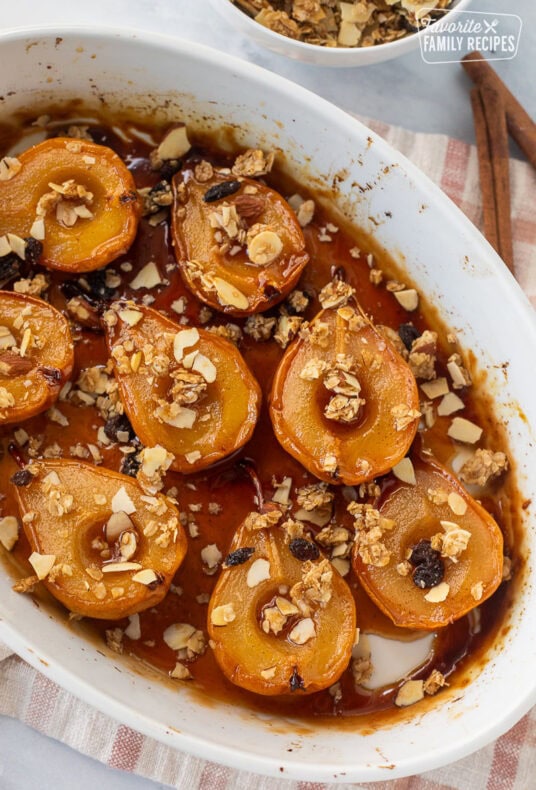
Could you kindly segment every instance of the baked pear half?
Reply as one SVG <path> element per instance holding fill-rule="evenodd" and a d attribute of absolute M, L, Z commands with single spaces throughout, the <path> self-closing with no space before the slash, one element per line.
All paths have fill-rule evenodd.
<path fill-rule="evenodd" d="M 43 243 L 39 263 L 48 268 L 72 273 L 85 272 L 103 267 L 128 250 L 135 237 L 141 209 L 133 177 L 120 157 L 109 148 L 85 140 L 57 137 L 37 144 L 15 157 L 5 157 L 7 178 L 0 180 L 0 237 L 4 235 L 9 243 L 15 235 L 20 241 L 30 236 Z"/>
<path fill-rule="evenodd" d="M 205 330 L 180 326 L 153 309 L 129 302 L 113 304 L 104 316 L 106 338 L 125 410 L 140 440 L 147 446 L 161 446 L 174 456 L 170 469 L 186 473 L 198 471 L 235 452 L 249 440 L 257 422 L 261 400 L 260 388 L 239 352 L 232 343 Z"/>
<path fill-rule="evenodd" d="M 281 301 L 293 289 L 309 259 L 302 230 L 293 210 L 278 192 L 252 179 L 218 174 L 215 170 L 209 180 L 200 181 L 196 178 L 195 169 L 185 168 L 175 176 L 173 182 L 174 198 L 172 225 L 176 256 L 185 285 L 202 301 L 219 311 L 234 316 L 242 316 L 266 310 Z"/>
<path fill-rule="evenodd" d="M 49 408 L 57 398 L 65 381 L 69 379 L 73 368 L 73 344 L 68 322 L 60 312 L 41 299 L 6 291 L 0 291 L 0 424 L 21 422 Z"/>
<path fill-rule="evenodd" d="M 356 611 L 353 597 L 348 586 L 329 560 L 322 557 L 316 544 L 303 534 L 303 526 L 296 522 L 287 522 L 279 527 L 280 511 L 252 512 L 238 528 L 209 603 L 208 628 L 216 659 L 225 676 L 236 685 L 261 695 L 282 695 L 299 692 L 308 694 L 328 687 L 338 679 L 349 663 L 356 636 Z"/>
<path fill-rule="evenodd" d="M 420 415 L 418 389 L 412 372 L 395 348 L 372 323 L 355 302 L 341 307 L 322 310 L 285 352 L 275 374 L 270 400 L 270 414 L 276 437 L 284 449 L 317 477 L 326 482 L 354 485 L 370 480 L 390 470 L 407 452 L 415 436 Z"/>
<path fill-rule="evenodd" d="M 165 497 L 159 494 L 149 497 L 133 478 L 105 469 L 77 461 L 49 460 L 33 463 L 13 478 L 24 529 L 32 550 L 30 561 L 38 578 L 52 595 L 73 613 L 99 619 L 119 619 L 154 606 L 164 598 L 175 574 L 186 554 L 187 542 L 177 508 Z"/>
<path fill-rule="evenodd" d="M 429 454 L 415 451 L 411 458 L 413 475 L 406 470 L 406 479 L 414 478 L 414 482 L 403 482 L 393 476 L 386 482 L 381 496 L 374 506 L 351 504 L 348 509 L 354 514 L 357 535 L 353 555 L 353 566 L 362 586 L 377 605 L 397 626 L 415 629 L 431 630 L 448 625 L 458 619 L 490 597 L 502 581 L 503 559 L 503 538 L 501 530 L 490 514 L 470 496 L 455 476 Z"/>

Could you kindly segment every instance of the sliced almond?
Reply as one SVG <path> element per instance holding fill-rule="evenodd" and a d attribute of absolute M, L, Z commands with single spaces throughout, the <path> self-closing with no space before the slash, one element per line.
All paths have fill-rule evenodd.
<path fill-rule="evenodd" d="M 126 530 L 121 536 L 119 543 L 119 547 L 121 558 L 125 563 L 131 560 L 137 551 L 138 541 L 135 531 L 131 530 Z"/>
<path fill-rule="evenodd" d="M 284 477 L 281 483 L 278 484 L 271 500 L 275 503 L 283 505 L 288 505 L 289 502 L 290 492 L 292 485 L 292 478 L 288 477 Z"/>
<path fill-rule="evenodd" d="M 217 370 L 215 366 L 209 358 L 199 352 L 195 358 L 192 367 L 193 370 L 201 374 L 207 383 L 212 383 L 216 380 Z"/>
<path fill-rule="evenodd" d="M 420 387 L 427 397 L 433 400 L 434 399 L 446 395 L 449 391 L 449 386 L 446 377 L 441 377 L 433 380 L 421 383 Z"/>
<path fill-rule="evenodd" d="M 177 662 L 174 668 L 170 673 L 170 677 L 175 679 L 184 680 L 192 679 L 192 675 L 188 668 L 181 663 L 182 662 Z"/>
<path fill-rule="evenodd" d="M 268 265 L 278 257 L 282 251 L 283 247 L 283 243 L 278 234 L 270 230 L 264 230 L 254 236 L 249 240 L 247 250 L 248 256 L 251 262 L 257 265 Z"/>
<path fill-rule="evenodd" d="M 261 670 L 260 674 L 263 679 L 266 680 L 272 680 L 276 673 L 276 667 L 274 666 L 263 670 Z"/>
<path fill-rule="evenodd" d="M 132 500 L 129 496 L 124 486 L 121 486 L 112 499 L 111 504 L 112 513 L 117 513 L 122 511 L 128 515 L 130 515 L 136 512 L 136 508 Z"/>
<path fill-rule="evenodd" d="M 157 157 L 162 160 L 167 160 L 178 159 L 184 156 L 191 148 L 191 144 L 188 138 L 186 126 L 183 123 L 170 129 L 162 140 L 157 149 Z"/>
<path fill-rule="evenodd" d="M 406 707 L 415 704 L 424 698 L 424 680 L 407 680 L 400 688 L 395 699 L 395 705 L 399 707 Z"/>
<path fill-rule="evenodd" d="M 399 291 L 393 293 L 398 302 L 406 311 L 411 312 L 417 310 L 419 303 L 419 295 L 415 289 L 407 289 Z"/>
<path fill-rule="evenodd" d="M 144 569 L 132 576 L 132 581 L 138 582 L 147 586 L 159 581 L 159 578 L 155 571 L 151 569 Z"/>
<path fill-rule="evenodd" d="M 144 266 L 130 283 L 130 287 L 135 290 L 143 288 L 150 289 L 162 283 L 162 279 L 155 262 L 151 261 Z"/>
<path fill-rule="evenodd" d="M 449 436 L 457 441 L 463 442 L 469 444 L 473 444 L 479 441 L 483 432 L 482 428 L 481 428 L 474 423 L 464 418 L 456 417 L 452 421 L 447 432 Z"/>
<path fill-rule="evenodd" d="M 15 177 L 22 168 L 22 164 L 18 158 L 6 156 L 0 160 L 0 181 L 8 181 Z"/>
<path fill-rule="evenodd" d="M 193 328 L 181 330 L 174 336 L 173 347 L 174 356 L 177 362 L 182 362 L 184 355 L 184 349 L 189 348 L 197 344 L 200 338 L 198 330 L 194 327 Z"/>
<path fill-rule="evenodd" d="M 29 561 L 33 568 L 39 580 L 42 580 L 46 578 L 52 569 L 56 561 L 56 555 L 45 554 L 41 554 L 37 552 L 33 552 L 29 557 Z"/>
<path fill-rule="evenodd" d="M 163 420 L 168 424 L 174 427 L 184 429 L 191 429 L 193 426 L 197 418 L 197 412 L 194 410 L 187 407 L 181 407 L 179 412 L 176 416 Z"/>
<path fill-rule="evenodd" d="M 135 562 L 130 562 L 127 561 L 123 562 L 115 562 L 107 564 L 102 567 L 102 573 L 119 573 L 136 570 L 140 570 L 143 566 L 139 563 Z"/>
<path fill-rule="evenodd" d="M 312 510 L 308 510 L 301 508 L 293 514 L 293 518 L 299 521 L 307 521 L 317 526 L 322 527 L 327 525 L 331 519 L 332 511 L 331 507 L 325 508 L 317 508 Z"/>
<path fill-rule="evenodd" d="M 139 614 L 129 615 L 129 625 L 125 629 L 124 634 L 130 639 L 134 641 L 141 639 L 141 631 L 140 618 Z"/>
<path fill-rule="evenodd" d="M 448 494 L 447 502 L 450 508 L 455 515 L 461 516 L 465 515 L 468 506 L 466 500 L 460 495 L 456 492 L 453 491 Z"/>
<path fill-rule="evenodd" d="M 483 583 L 484 582 L 480 581 L 476 583 L 471 587 L 471 594 L 475 601 L 481 601 L 483 594 Z"/>
<path fill-rule="evenodd" d="M 127 324 L 132 327 L 136 325 L 141 321 L 143 317 L 143 313 L 137 310 L 131 309 L 124 309 L 119 312 L 119 316 L 123 322 Z"/>
<path fill-rule="evenodd" d="M 425 600 L 431 603 L 439 603 L 444 601 L 448 596 L 450 589 L 450 585 L 445 582 L 441 582 L 441 583 L 431 588 L 424 596 Z"/>
<path fill-rule="evenodd" d="M 128 514 L 124 511 L 118 511 L 113 513 L 112 514 L 106 523 L 105 532 L 106 540 L 110 543 L 114 543 L 119 537 L 122 532 L 133 529 L 134 525 Z"/>
<path fill-rule="evenodd" d="M 229 603 L 214 608 L 211 613 L 211 623 L 216 626 L 224 626 L 234 621 L 236 617 L 236 613 L 233 604 Z"/>
<path fill-rule="evenodd" d="M 278 596 L 275 602 L 277 607 L 282 614 L 288 617 L 292 616 L 299 613 L 299 610 L 297 606 L 284 597 Z"/>
<path fill-rule="evenodd" d="M 246 580 L 248 587 L 253 588 L 255 587 L 264 581 L 270 578 L 270 562 L 264 558 L 259 558 L 252 563 L 249 568 Z"/>
<path fill-rule="evenodd" d="M 316 636 L 315 624 L 311 618 L 304 618 L 298 622 L 290 632 L 289 635 L 289 639 L 296 644 L 300 645 L 304 644 Z"/>
<path fill-rule="evenodd" d="M 416 480 L 414 467 L 410 458 L 406 457 L 392 468 L 393 474 L 401 481 L 411 485 L 416 485 Z"/>
<path fill-rule="evenodd" d="M 34 221 L 30 229 L 30 236 L 37 240 L 42 241 L 45 239 L 45 225 L 43 217 L 37 217 Z"/>
<path fill-rule="evenodd" d="M 438 416 L 448 416 L 466 407 L 464 403 L 455 393 L 449 392 L 442 399 L 438 406 L 437 410 Z"/>
<path fill-rule="evenodd" d="M 189 464 L 193 464 L 201 458 L 201 452 L 197 450 L 185 454 L 185 458 L 186 460 Z"/>
<path fill-rule="evenodd" d="M 184 623 L 175 623 L 166 628 L 163 634 L 163 638 L 166 644 L 173 650 L 180 650 L 186 648 L 189 640 L 196 630 L 194 626 Z"/>
<path fill-rule="evenodd" d="M 350 564 L 349 560 L 340 558 L 341 557 L 336 557 L 331 560 L 332 564 L 340 575 L 343 577 L 347 576 L 350 570 Z"/>
<path fill-rule="evenodd" d="M 246 310 L 249 306 L 249 301 L 246 295 L 233 285 L 227 281 L 219 277 L 214 277 L 212 280 L 213 287 L 215 288 L 220 303 L 225 306 L 231 306 L 241 310 Z"/>
<path fill-rule="evenodd" d="M 11 551 L 18 540 L 18 535 L 19 521 L 13 516 L 6 516 L 0 519 L 0 542 L 7 551 Z"/>

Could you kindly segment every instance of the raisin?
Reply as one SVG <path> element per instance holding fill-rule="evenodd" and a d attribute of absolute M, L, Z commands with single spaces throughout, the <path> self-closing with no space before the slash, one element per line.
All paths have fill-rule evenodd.
<path fill-rule="evenodd" d="M 0 282 L 2 285 L 19 273 L 20 261 L 14 253 L 10 253 L 0 258 Z"/>
<path fill-rule="evenodd" d="M 244 564 L 252 555 L 256 549 L 253 547 L 242 547 L 228 554 L 224 561 L 224 564 L 226 567 L 230 567 Z"/>
<path fill-rule="evenodd" d="M 289 682 L 290 691 L 293 692 L 304 689 L 305 685 L 303 678 L 298 674 L 297 668 L 295 666 Z"/>
<path fill-rule="evenodd" d="M 214 185 L 206 191 L 203 197 L 204 202 L 208 203 L 216 201 L 229 196 L 237 192 L 242 185 L 240 181 L 232 180 L 226 181 Z"/>
<path fill-rule="evenodd" d="M 398 333 L 401 339 L 408 351 L 410 351 L 413 343 L 420 335 L 419 331 L 413 324 L 409 323 L 407 324 L 401 324 L 398 329 Z"/>
<path fill-rule="evenodd" d="M 57 384 L 61 381 L 62 377 L 62 373 L 59 369 L 51 366 L 40 366 L 39 370 L 42 374 L 48 383 L 53 384 Z"/>
<path fill-rule="evenodd" d="M 264 287 L 263 291 L 265 296 L 270 299 L 275 299 L 281 295 L 281 291 L 272 284 L 268 283 Z"/>
<path fill-rule="evenodd" d="M 416 586 L 422 589 L 434 587 L 443 581 L 444 575 L 444 567 L 443 562 L 441 560 L 431 563 L 424 563 L 417 566 L 413 572 L 413 581 Z"/>
<path fill-rule="evenodd" d="M 111 298 L 116 290 L 106 285 L 106 269 L 97 269 L 83 276 L 89 287 L 89 296 L 95 299 L 107 300 Z M 85 288 L 86 295 L 88 292 Z"/>
<path fill-rule="evenodd" d="M 423 539 L 413 547 L 409 560 L 413 566 L 417 566 L 423 564 L 429 564 L 437 561 L 440 557 L 440 552 L 432 548 L 430 540 Z"/>
<path fill-rule="evenodd" d="M 132 453 L 125 456 L 121 464 L 120 469 L 121 473 L 135 478 L 137 474 L 141 465 L 136 453 Z"/>
<path fill-rule="evenodd" d="M 179 171 L 182 165 L 182 161 L 177 159 L 175 160 L 169 160 L 165 161 L 159 171 L 162 179 L 166 181 L 170 181 L 175 174 Z"/>
<path fill-rule="evenodd" d="M 314 543 L 303 538 L 295 538 L 289 543 L 289 548 L 293 556 L 300 561 L 304 562 L 306 561 L 319 559 L 318 558 L 320 554 L 318 546 Z"/>
<path fill-rule="evenodd" d="M 132 190 L 124 193 L 119 197 L 119 201 L 122 205 L 136 202 L 138 198 L 136 191 Z"/>
<path fill-rule="evenodd" d="M 19 487 L 24 487 L 29 485 L 32 481 L 34 476 L 30 471 L 26 469 L 22 469 L 13 474 L 11 478 L 10 477 L 10 482 Z"/>
<path fill-rule="evenodd" d="M 26 244 L 25 249 L 25 261 L 30 264 L 34 264 L 38 263 L 43 251 L 43 246 L 42 242 L 32 237 L 29 237 L 25 239 Z"/>
<path fill-rule="evenodd" d="M 104 431 L 107 437 L 113 441 L 120 442 L 117 434 L 123 432 L 128 434 L 127 440 L 121 440 L 125 443 L 130 441 L 135 437 L 135 433 L 129 420 L 126 415 L 122 414 L 123 415 L 114 415 L 108 419 L 104 427 Z"/>

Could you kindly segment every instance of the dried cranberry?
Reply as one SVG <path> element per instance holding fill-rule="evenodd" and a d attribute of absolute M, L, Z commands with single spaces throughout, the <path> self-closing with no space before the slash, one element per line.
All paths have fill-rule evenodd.
<path fill-rule="evenodd" d="M 206 191 L 203 197 L 204 202 L 210 203 L 229 196 L 237 192 L 241 186 L 241 182 L 236 180 L 232 180 L 226 181 L 214 185 Z"/>
<path fill-rule="evenodd" d="M 298 674 L 297 667 L 294 667 L 294 669 L 289 682 L 290 691 L 293 692 L 304 689 L 305 685 L 303 678 Z"/>
<path fill-rule="evenodd" d="M 166 181 L 170 181 L 175 174 L 179 171 L 182 165 L 181 160 L 176 159 L 174 160 L 166 160 L 163 164 L 159 171 L 161 178 Z"/>
<path fill-rule="evenodd" d="M 314 560 L 318 559 L 320 553 L 317 545 L 309 540 L 302 538 L 296 538 L 290 541 L 289 548 L 293 556 L 300 561 L 304 562 L 310 560 Z"/>
<path fill-rule="evenodd" d="M 410 351 L 413 343 L 420 335 L 419 331 L 413 324 L 409 323 L 407 324 L 401 324 L 398 329 L 398 333 L 401 339 L 408 351 Z"/>
<path fill-rule="evenodd" d="M 125 443 L 132 440 L 135 436 L 135 433 L 129 420 L 126 415 L 114 415 L 108 419 L 104 427 L 104 431 L 107 437 L 113 441 Z M 127 433 L 127 438 L 122 440 L 118 438 L 119 433 Z"/>
<path fill-rule="evenodd" d="M 137 474 L 141 465 L 140 461 L 137 458 L 137 453 L 132 453 L 125 456 L 122 462 L 120 469 L 121 473 L 135 478 Z"/>
<path fill-rule="evenodd" d="M 255 550 L 255 547 L 242 547 L 228 554 L 224 561 L 224 565 L 227 567 L 237 566 L 243 564 L 251 557 Z"/>
<path fill-rule="evenodd" d="M 12 483 L 18 487 L 24 487 L 29 485 L 32 481 L 34 476 L 29 470 L 25 469 L 21 469 L 12 475 L 10 479 L 11 483 Z"/>
<path fill-rule="evenodd" d="M 106 269 L 98 269 L 84 275 L 84 278 L 89 288 L 89 296 L 95 299 L 100 299 L 107 300 L 111 298 L 116 290 L 106 285 Z M 88 293 L 87 289 L 84 289 L 86 294 Z"/>

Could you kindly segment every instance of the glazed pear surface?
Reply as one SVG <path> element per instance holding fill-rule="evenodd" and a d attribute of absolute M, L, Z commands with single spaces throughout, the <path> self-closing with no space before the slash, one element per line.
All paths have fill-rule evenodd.
<path fill-rule="evenodd" d="M 154 606 L 165 597 L 172 580 L 186 553 L 187 544 L 177 508 L 162 495 L 147 497 L 136 481 L 127 476 L 76 461 L 48 460 L 34 463 L 27 467 L 30 481 L 16 487 L 16 493 L 26 535 L 31 546 L 34 567 L 49 592 L 73 613 L 101 619 L 121 618 Z M 37 569 L 43 566 L 43 562 L 50 564 L 49 572 L 42 578 Z"/>
<path fill-rule="evenodd" d="M 357 485 L 387 472 L 405 455 L 415 435 L 420 414 L 417 386 L 410 368 L 391 344 L 372 324 L 356 304 L 322 310 L 307 329 L 286 351 L 275 374 L 270 401 L 270 413 L 275 434 L 283 447 L 317 477 L 327 482 Z"/>
<path fill-rule="evenodd" d="M 354 599 L 346 583 L 328 559 L 322 558 L 315 544 L 305 537 L 292 538 L 292 530 L 302 533 L 301 525 L 294 523 L 276 527 L 266 514 L 251 513 L 239 527 L 232 542 L 229 556 L 211 597 L 208 615 L 208 626 L 217 661 L 227 678 L 236 685 L 263 695 L 289 694 L 294 692 L 311 693 L 328 687 L 336 681 L 348 665 L 356 635 L 356 616 Z M 275 511 L 276 522 L 280 515 Z"/>
<path fill-rule="evenodd" d="M 205 330 L 180 326 L 150 308 L 132 304 L 116 304 L 105 315 L 106 337 L 125 409 L 138 436 L 146 446 L 162 445 L 174 456 L 171 468 L 186 473 L 197 471 L 234 452 L 248 441 L 257 422 L 261 398 L 260 388 L 240 354 L 232 343 Z"/>
<path fill-rule="evenodd" d="M 0 291 L 0 424 L 15 423 L 29 418 L 47 409 L 57 398 L 64 383 L 71 374 L 74 359 L 73 346 L 69 324 L 62 314 L 47 303 L 40 299 L 12 292 Z"/>
<path fill-rule="evenodd" d="M 0 180 L 0 234 L 14 234 L 23 238 L 34 236 L 42 241 L 43 249 L 39 262 L 45 267 L 70 272 L 85 272 L 100 268 L 127 251 L 135 237 L 140 213 L 140 206 L 133 177 L 121 159 L 109 148 L 84 140 L 57 137 L 42 142 L 26 150 L 17 157 L 14 174 L 7 180 Z"/>
<path fill-rule="evenodd" d="M 195 170 L 186 168 L 174 178 L 174 203 L 172 221 L 176 255 L 185 284 L 201 301 L 222 312 L 238 316 L 265 310 L 281 301 L 294 287 L 309 259 L 302 231 L 295 214 L 279 193 L 252 179 L 213 174 L 209 180 L 201 182 L 196 178 Z"/>
<path fill-rule="evenodd" d="M 415 476 L 414 485 L 391 479 L 375 508 L 355 507 L 357 534 L 353 557 L 354 568 L 363 587 L 372 599 L 398 626 L 430 630 L 447 625 L 458 619 L 491 596 L 502 581 L 503 559 L 503 536 L 495 520 L 465 489 L 451 473 L 429 455 L 415 453 L 412 457 Z M 378 527 L 382 535 L 377 534 L 371 544 L 371 527 Z"/>

